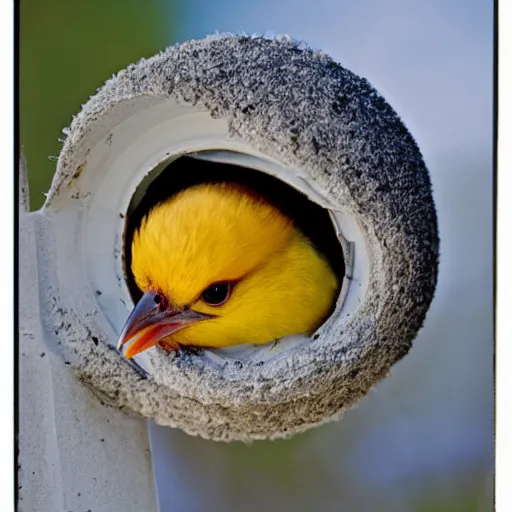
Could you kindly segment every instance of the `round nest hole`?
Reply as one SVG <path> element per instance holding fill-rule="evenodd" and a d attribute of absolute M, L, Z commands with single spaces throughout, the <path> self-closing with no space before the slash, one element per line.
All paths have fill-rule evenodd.
<path fill-rule="evenodd" d="M 187 155 L 183 155 L 160 165 L 146 176 L 137 188 L 130 203 L 126 218 L 124 238 L 124 256 L 123 260 L 126 282 L 134 304 L 140 300 L 142 293 L 135 282 L 131 269 L 131 246 L 134 233 L 139 227 L 143 219 L 153 207 L 181 191 L 198 184 L 227 182 L 240 184 L 249 188 L 275 206 L 293 220 L 295 224 L 311 242 L 325 257 L 340 283 L 337 294 L 341 294 L 341 284 L 346 273 L 345 255 L 329 211 L 308 198 L 305 194 L 281 180 L 262 171 L 222 162 L 218 162 Z M 232 353 L 239 357 L 241 353 L 236 346 L 218 350 L 225 355 Z M 329 318 L 337 307 L 335 302 L 325 319 Z M 277 340 L 268 340 L 272 343 Z"/>

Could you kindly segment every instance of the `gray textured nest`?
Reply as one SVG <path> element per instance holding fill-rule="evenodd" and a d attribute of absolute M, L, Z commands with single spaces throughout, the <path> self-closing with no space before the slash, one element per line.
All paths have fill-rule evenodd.
<path fill-rule="evenodd" d="M 231 135 L 292 168 L 301 168 L 328 194 L 329 200 L 350 212 L 357 220 L 366 239 L 370 268 L 368 291 L 357 312 L 347 322 L 342 313 L 325 325 L 314 340 L 264 363 L 229 361 L 219 369 L 198 355 L 180 361 L 165 357 L 166 382 L 155 378 L 142 379 L 111 347 L 91 339 L 95 331 L 84 324 L 84 319 L 62 306 L 60 310 L 74 326 L 60 336 L 80 377 L 115 404 L 192 434 L 218 440 L 246 440 L 284 437 L 334 418 L 365 395 L 406 354 L 423 323 L 434 294 L 438 267 L 438 231 L 430 180 L 419 149 L 397 115 L 371 85 L 318 52 L 314 52 L 286 38 L 271 39 L 228 36 L 217 36 L 172 47 L 149 59 L 133 64 L 108 81 L 73 120 L 59 160 L 57 172 L 45 206 L 50 208 L 60 189 L 71 184 L 76 150 L 105 113 L 118 104 L 135 97 L 170 98 L 183 105 L 193 105 L 227 121 Z"/>

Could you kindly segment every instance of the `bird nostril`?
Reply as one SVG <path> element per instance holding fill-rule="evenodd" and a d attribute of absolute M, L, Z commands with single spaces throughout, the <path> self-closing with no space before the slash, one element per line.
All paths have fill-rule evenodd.
<path fill-rule="evenodd" d="M 154 297 L 154 301 L 160 311 L 164 311 L 167 307 L 167 305 L 166 301 L 162 295 L 158 294 L 157 293 Z"/>

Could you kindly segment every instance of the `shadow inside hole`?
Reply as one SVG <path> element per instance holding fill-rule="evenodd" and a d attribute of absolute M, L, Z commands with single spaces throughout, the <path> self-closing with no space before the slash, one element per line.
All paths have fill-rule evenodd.
<path fill-rule="evenodd" d="M 135 304 L 140 300 L 142 293 L 136 284 L 131 271 L 131 244 L 134 232 L 140 225 L 142 220 L 154 206 L 175 194 L 193 185 L 205 183 L 232 182 L 245 185 L 274 205 L 291 218 L 304 234 L 326 258 L 341 284 L 345 273 L 345 265 L 343 251 L 328 211 L 310 200 L 302 193 L 279 179 L 260 171 L 235 165 L 208 161 L 182 156 L 173 161 L 163 169 L 157 177 L 153 178 L 158 171 L 149 174 L 139 186 L 129 207 L 125 230 L 125 272 L 128 288 Z M 141 190 L 147 187 L 138 204 L 134 204 Z M 334 305 L 328 316 L 334 311 Z"/>

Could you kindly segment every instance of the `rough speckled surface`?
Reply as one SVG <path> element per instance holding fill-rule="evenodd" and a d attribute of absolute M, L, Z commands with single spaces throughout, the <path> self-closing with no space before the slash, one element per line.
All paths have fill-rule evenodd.
<path fill-rule="evenodd" d="M 193 105 L 227 121 L 231 135 L 291 167 L 301 167 L 327 194 L 329 199 L 356 217 L 365 235 L 370 261 L 370 278 L 366 296 L 357 313 L 346 322 L 341 314 L 323 327 L 317 340 L 261 365 L 254 363 L 227 362 L 223 369 L 214 368 L 200 357 L 179 358 L 159 356 L 154 358 L 155 376 L 141 380 L 116 352 L 93 339 L 86 315 L 59 301 L 58 290 L 49 316 L 60 326 L 71 324 L 70 330 L 60 329 L 59 336 L 79 376 L 118 405 L 193 434 L 218 440 L 246 440 L 287 436 L 336 417 L 368 392 L 409 350 L 433 298 L 437 277 L 439 244 L 436 215 L 429 176 L 418 147 L 394 111 L 367 82 L 332 61 L 327 55 L 309 50 L 285 37 L 272 40 L 246 37 L 216 36 L 170 48 L 152 58 L 131 65 L 107 82 L 74 119 L 68 132 L 45 208 L 49 211 L 62 190 L 71 186 L 76 169 L 72 164 L 85 154 L 95 125 L 110 108 L 135 97 L 172 98 L 182 105 Z"/>

